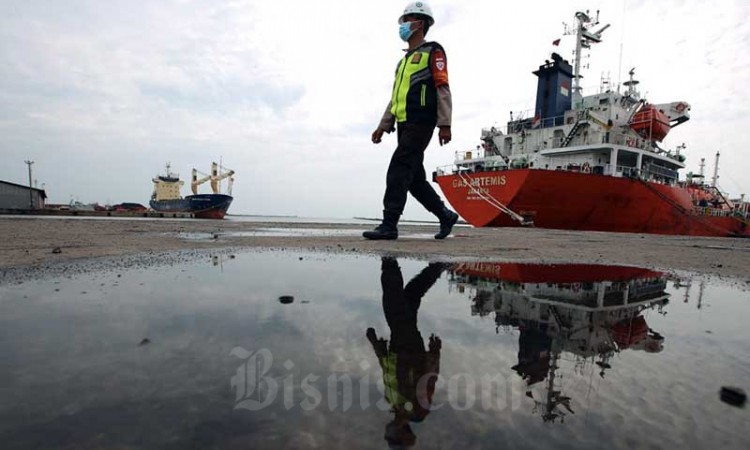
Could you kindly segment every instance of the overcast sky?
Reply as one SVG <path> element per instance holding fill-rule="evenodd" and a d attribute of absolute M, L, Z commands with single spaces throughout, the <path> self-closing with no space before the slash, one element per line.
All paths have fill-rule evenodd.
<path fill-rule="evenodd" d="M 380 216 L 386 168 L 396 140 L 392 134 L 376 147 L 369 137 L 388 101 L 395 68 L 403 47 L 396 22 L 406 0 L 290 2 L 274 0 L 65 0 L 0 0 L 0 180 L 27 183 L 26 159 L 34 160 L 34 177 L 47 191 L 50 202 L 149 202 L 153 176 L 163 171 L 166 162 L 187 181 L 193 166 L 206 172 L 214 159 L 237 171 L 231 213 L 292 215 L 322 217 Z M 569 60 L 575 43 L 572 36 L 562 37 L 563 21 L 573 25 L 575 11 L 601 9 L 601 22 L 611 24 L 603 43 L 593 47 L 583 83 L 585 95 L 597 92 L 602 73 L 608 73 L 614 84 L 633 66 L 643 94 L 655 103 L 683 100 L 692 104 L 692 120 L 672 131 L 664 143 L 668 149 L 685 142 L 688 170 L 697 171 L 701 156 L 706 158 L 711 171 L 715 152 L 721 149 L 720 186 L 731 194 L 750 193 L 750 151 L 742 131 L 750 129 L 750 4 L 747 0 L 575 1 L 538 1 L 443 0 L 430 2 L 437 21 L 427 37 L 446 47 L 454 109 L 453 143 L 441 148 L 434 137 L 424 161 L 428 171 L 452 163 L 455 151 L 476 147 L 481 128 L 506 123 L 509 112 L 533 109 L 537 79 L 530 73 L 549 57 L 554 39 L 564 37 L 558 51 Z M 430 218 L 411 197 L 404 218 Z"/>

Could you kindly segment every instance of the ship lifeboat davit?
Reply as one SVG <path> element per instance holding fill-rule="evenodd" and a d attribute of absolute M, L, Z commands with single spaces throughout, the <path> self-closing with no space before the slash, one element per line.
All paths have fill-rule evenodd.
<path fill-rule="evenodd" d="M 669 132 L 671 128 L 669 123 L 669 119 L 665 113 L 658 109 L 653 105 L 647 104 L 634 115 L 630 123 L 630 127 L 643 138 L 661 142 Z"/>

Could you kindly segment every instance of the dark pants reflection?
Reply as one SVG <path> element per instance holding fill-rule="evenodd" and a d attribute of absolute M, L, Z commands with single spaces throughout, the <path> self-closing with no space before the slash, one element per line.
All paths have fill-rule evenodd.
<path fill-rule="evenodd" d="M 427 351 L 417 324 L 417 315 L 422 298 L 440 277 L 447 265 L 440 263 L 431 263 L 426 267 L 405 286 L 399 265 L 394 258 L 382 258 L 381 275 L 381 282 L 383 293 L 383 310 L 391 333 L 390 346 L 387 340 L 378 338 L 373 328 L 367 329 L 367 337 L 372 345 L 382 369 L 385 388 L 385 395 L 395 415 L 394 419 L 386 425 L 385 438 L 392 447 L 412 446 L 415 442 L 416 437 L 409 426 L 409 422 L 422 422 L 429 412 L 439 370 L 441 342 L 437 336 L 431 335 Z"/>

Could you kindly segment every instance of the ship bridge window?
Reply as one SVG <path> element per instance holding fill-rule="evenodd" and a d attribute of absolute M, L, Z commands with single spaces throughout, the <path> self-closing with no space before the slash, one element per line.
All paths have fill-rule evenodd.
<path fill-rule="evenodd" d="M 609 104 L 609 98 L 605 97 L 606 98 L 601 98 L 599 101 L 599 105 L 604 105 Z"/>
<path fill-rule="evenodd" d="M 637 153 L 626 151 L 621 149 L 617 154 L 617 158 L 616 165 L 626 167 L 636 167 L 637 161 Z"/>

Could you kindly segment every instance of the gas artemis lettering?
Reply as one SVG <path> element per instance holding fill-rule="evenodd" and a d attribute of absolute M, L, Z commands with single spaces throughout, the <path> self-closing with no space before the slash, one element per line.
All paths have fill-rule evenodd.
<path fill-rule="evenodd" d="M 471 185 L 475 187 L 494 186 L 501 186 L 506 184 L 506 175 L 500 176 L 487 176 L 475 177 L 468 179 L 471 181 Z M 454 188 L 467 187 L 468 183 L 462 179 L 456 178 L 452 181 L 452 185 Z"/>

